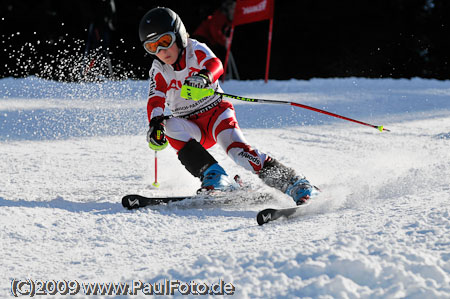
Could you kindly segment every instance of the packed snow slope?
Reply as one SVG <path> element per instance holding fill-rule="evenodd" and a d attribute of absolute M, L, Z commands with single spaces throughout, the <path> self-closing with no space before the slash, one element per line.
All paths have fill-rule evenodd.
<path fill-rule="evenodd" d="M 145 135 L 148 124 L 146 113 L 147 81 L 108 82 L 95 84 L 71 84 L 46 81 L 35 78 L 19 79 L 0 79 L 0 257 L 0 297 L 11 296 L 11 280 L 99 282 L 153 282 L 168 280 L 211 285 L 221 280 L 234 286 L 234 298 L 450 298 L 450 82 L 418 79 L 407 80 L 327 79 L 276 81 L 230 81 L 222 85 L 226 92 L 249 97 L 294 101 L 388 128 L 392 132 L 385 132 L 298 108 L 233 101 L 241 128 L 251 144 L 307 176 L 309 180 L 323 190 L 321 197 L 311 203 L 312 210 L 308 215 L 257 226 L 255 214 L 263 208 L 294 206 L 290 198 L 263 185 L 256 176 L 236 166 L 218 146 L 209 150 L 230 174 L 238 174 L 257 191 L 271 195 L 256 200 L 254 193 L 213 200 L 202 199 L 131 211 L 123 209 L 120 202 L 122 196 L 131 193 L 162 196 L 194 194 L 200 183 L 183 168 L 172 148 L 158 153 L 160 189 L 154 188 L 154 153 L 146 146 Z M 81 289 L 77 296 L 85 297 Z"/>

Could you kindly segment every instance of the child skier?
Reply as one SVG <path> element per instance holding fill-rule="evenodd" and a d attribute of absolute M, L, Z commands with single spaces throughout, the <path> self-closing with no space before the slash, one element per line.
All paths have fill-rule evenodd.
<path fill-rule="evenodd" d="M 213 89 L 222 92 L 218 79 L 223 73 L 222 63 L 206 45 L 188 37 L 184 24 L 176 13 L 168 8 L 158 7 L 147 12 L 141 20 L 139 27 L 140 39 L 146 51 L 155 57 L 149 73 L 150 79 L 147 109 L 149 124 L 147 140 L 151 149 L 158 151 L 166 148 L 168 144 L 177 151 L 179 160 L 193 176 L 200 178 L 202 190 L 226 190 L 236 186 L 207 149 L 218 143 L 235 163 L 256 174 L 268 185 L 290 195 L 298 205 L 305 203 L 316 190 L 304 176 L 297 175 L 294 170 L 283 165 L 273 158 L 249 145 L 238 125 L 232 103 L 216 95 L 209 96 L 197 101 L 188 100 L 181 97 L 180 92 L 182 85 Z M 164 110 L 167 106 L 173 114 L 171 118 L 164 117 Z"/>

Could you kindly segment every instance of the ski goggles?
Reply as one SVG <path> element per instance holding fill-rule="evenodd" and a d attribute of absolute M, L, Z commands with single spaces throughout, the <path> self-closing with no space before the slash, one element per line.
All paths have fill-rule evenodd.
<path fill-rule="evenodd" d="M 143 45 L 146 51 L 151 54 L 155 55 L 162 49 L 167 49 L 171 47 L 175 41 L 176 38 L 174 33 L 172 32 L 168 32 L 163 34 L 162 34 L 154 38 L 144 41 Z"/>

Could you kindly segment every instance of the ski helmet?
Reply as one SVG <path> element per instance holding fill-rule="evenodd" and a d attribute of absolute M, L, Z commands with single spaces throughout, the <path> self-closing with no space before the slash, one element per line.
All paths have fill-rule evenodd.
<path fill-rule="evenodd" d="M 175 12 L 168 8 L 162 7 L 157 7 L 147 12 L 143 17 L 140 22 L 139 29 L 139 33 L 140 39 L 142 43 L 150 38 L 169 32 L 173 32 L 175 35 L 177 46 L 181 49 L 186 48 L 188 40 L 188 36 L 184 25 L 181 19 Z"/>

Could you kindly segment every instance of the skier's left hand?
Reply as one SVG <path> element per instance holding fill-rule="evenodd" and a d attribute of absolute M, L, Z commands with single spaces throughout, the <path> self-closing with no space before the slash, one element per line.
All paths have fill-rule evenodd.
<path fill-rule="evenodd" d="M 167 138 L 165 136 L 165 129 L 163 123 L 164 117 L 162 114 L 161 116 L 157 116 L 152 118 L 149 125 L 149 129 L 147 133 L 147 141 L 149 145 L 150 148 L 156 151 L 158 151 L 162 150 L 166 148 L 168 144 Z"/>
<path fill-rule="evenodd" d="M 185 80 L 184 84 L 193 87 L 204 89 L 206 89 L 211 85 L 212 81 L 212 77 L 211 72 L 206 69 L 201 69 L 198 73 L 187 78 Z"/>

